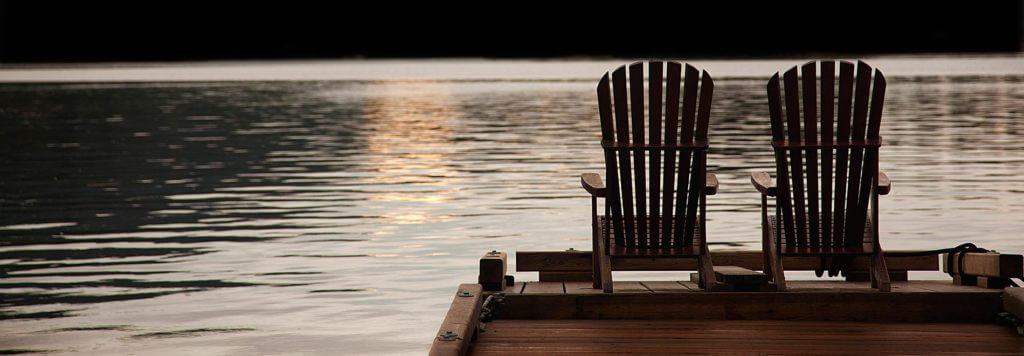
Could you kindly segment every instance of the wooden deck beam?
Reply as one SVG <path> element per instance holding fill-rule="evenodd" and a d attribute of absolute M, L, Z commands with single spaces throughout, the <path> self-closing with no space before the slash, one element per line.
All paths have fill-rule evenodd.
<path fill-rule="evenodd" d="M 448 312 L 433 342 L 429 355 L 434 356 L 454 356 L 465 355 L 468 350 L 469 344 L 476 332 L 483 300 L 481 284 L 462 284 L 458 288 Z"/>
<path fill-rule="evenodd" d="M 588 251 L 516 251 L 516 271 L 521 272 L 537 271 L 542 272 L 592 272 L 592 253 Z M 656 271 L 697 270 L 697 259 L 678 259 L 630 258 L 612 257 L 612 271 Z M 753 270 L 762 270 L 763 256 L 761 251 L 712 251 L 711 255 L 714 265 L 726 265 L 737 266 Z M 939 260 L 936 255 L 929 256 L 897 257 L 886 257 L 886 262 L 890 271 L 939 271 Z M 788 271 L 809 271 L 820 268 L 820 257 L 786 257 L 784 268 Z M 869 257 L 855 257 L 852 263 L 852 270 L 869 270 Z"/>
<path fill-rule="evenodd" d="M 945 322 L 991 322 L 1003 308 L 1002 293 L 971 287 L 965 287 L 943 284 L 951 288 L 970 288 L 974 290 L 931 291 L 927 290 L 899 291 L 903 285 L 895 282 L 896 290 L 892 293 L 878 293 L 866 287 L 859 289 L 795 289 L 787 292 L 661 292 L 649 290 L 621 291 L 612 294 L 596 293 L 540 293 L 543 281 L 533 288 L 530 281 L 522 294 L 506 294 L 498 319 L 556 319 L 729 320 L 790 320 L 855 322 L 909 322 L 922 323 Z M 644 284 L 632 282 L 645 289 Z"/>
<path fill-rule="evenodd" d="M 954 253 L 952 266 L 949 265 L 946 253 L 942 255 L 943 267 L 943 272 L 957 274 L 1005 278 L 1020 278 L 1024 277 L 1024 256 L 1015 254 L 1003 254 L 992 252 L 986 253 L 966 253 L 963 257 L 963 271 L 959 270 L 958 261 L 960 257 L 960 253 Z"/>

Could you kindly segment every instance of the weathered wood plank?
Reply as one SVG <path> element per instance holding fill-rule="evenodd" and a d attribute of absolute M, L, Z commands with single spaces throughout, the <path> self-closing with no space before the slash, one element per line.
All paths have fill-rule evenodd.
<path fill-rule="evenodd" d="M 804 193 L 803 152 L 797 149 L 789 151 L 790 159 L 792 198 L 795 216 L 796 231 L 796 244 L 802 247 L 807 246 L 807 212 L 805 207 L 806 199 Z M 784 73 L 785 108 L 788 139 L 792 142 L 800 142 L 801 136 L 800 110 L 797 79 L 797 66 Z M 794 246 L 789 237 L 792 231 L 787 231 L 786 245 Z"/>
<path fill-rule="evenodd" d="M 963 258 L 963 271 L 959 270 L 958 262 L 960 253 L 953 253 L 953 265 L 950 267 L 947 253 L 942 255 L 943 266 L 942 271 L 948 273 L 1007 278 L 1020 278 L 1024 277 L 1024 256 L 1016 254 L 984 253 L 967 253 Z"/>
<path fill-rule="evenodd" d="M 855 271 L 848 271 L 845 276 L 846 281 L 870 281 L 871 277 L 871 272 L 867 270 L 859 270 Z M 908 281 L 908 272 L 905 270 L 888 270 L 890 281 Z"/>
<path fill-rule="evenodd" d="M 664 144 L 673 145 L 677 143 L 678 129 L 681 71 L 681 64 L 670 61 L 667 65 L 666 100 L 665 125 L 665 135 Z M 686 189 L 675 185 L 676 169 L 676 150 L 665 150 L 662 189 L 662 216 L 668 217 L 673 215 L 673 198 L 677 188 Z M 674 220 L 666 218 L 662 220 L 661 237 L 657 244 L 663 247 L 669 247 L 672 243 Z"/>
<path fill-rule="evenodd" d="M 461 284 L 457 291 L 447 314 L 433 342 L 429 355 L 434 356 L 441 356 L 462 355 L 466 354 L 470 342 L 475 334 L 479 320 L 480 311 L 482 306 L 482 287 L 478 284 Z"/>
<path fill-rule="evenodd" d="M 776 242 L 776 246 L 782 243 L 781 239 L 783 234 L 787 244 L 792 245 L 795 241 L 793 234 L 794 229 L 793 214 L 789 183 L 789 170 L 786 163 L 787 159 L 787 151 L 780 149 L 775 149 L 776 172 L 778 181 L 776 198 L 777 206 L 777 211 L 781 211 L 783 229 L 779 230 L 785 232 L 777 236 L 771 236 Z M 785 138 L 785 128 L 782 110 L 779 76 L 777 72 L 769 81 L 767 88 L 771 126 L 773 140 L 779 141 Z"/>
<path fill-rule="evenodd" d="M 648 138 L 651 146 L 661 145 L 663 134 L 662 127 L 663 63 L 659 61 L 650 61 L 649 66 L 648 96 L 649 106 L 649 133 Z M 649 233 L 650 246 L 658 246 L 660 239 L 660 206 L 659 202 L 661 198 L 660 184 L 661 180 L 661 150 L 651 150 L 650 155 L 650 173 L 648 177 L 650 190 L 649 202 L 650 206 Z"/>
<path fill-rule="evenodd" d="M 635 246 L 635 238 L 633 198 L 631 158 L 627 150 L 618 151 L 619 185 L 616 189 L 621 189 L 620 199 L 623 216 L 623 220 L 618 220 L 614 222 L 624 221 L 623 225 L 625 229 L 624 241 L 615 241 L 619 243 L 624 243 L 628 246 Z M 626 78 L 626 67 L 620 67 L 613 72 L 613 87 L 616 143 L 629 144 L 629 106 L 627 97 Z"/>
<path fill-rule="evenodd" d="M 675 202 L 676 208 L 673 230 L 672 247 L 683 247 L 685 239 L 691 239 L 694 230 L 690 223 L 689 217 L 693 207 L 687 205 L 690 185 L 689 181 L 693 173 L 691 166 L 693 151 L 685 150 L 679 152 L 678 169 L 678 183 Z M 696 107 L 698 88 L 699 71 L 688 63 L 685 68 L 680 129 L 680 143 L 685 144 L 694 142 Z"/>
<path fill-rule="evenodd" d="M 623 281 L 621 282 L 614 282 L 613 287 L 613 293 L 648 293 L 653 292 L 647 288 L 639 282 L 633 281 Z"/>
<path fill-rule="evenodd" d="M 605 150 L 606 176 L 607 181 L 606 196 L 606 202 L 614 221 L 622 221 L 623 216 L 618 176 L 619 172 L 615 153 L 609 150 Z M 613 116 L 611 91 L 607 72 L 602 78 L 597 88 L 597 92 L 602 133 L 602 141 L 611 142 L 615 141 L 615 120 Z M 612 224 L 612 229 L 615 240 L 617 244 L 622 244 L 624 240 L 624 229 L 622 224 Z"/>
<path fill-rule="evenodd" d="M 562 272 L 564 271 L 539 271 L 539 281 L 544 282 L 565 282 L 569 281 L 578 282 L 593 282 L 593 273 L 589 271 L 582 272 L 578 271 Z"/>
<path fill-rule="evenodd" d="M 591 251 L 516 251 L 516 271 L 522 272 L 537 271 L 588 272 L 592 270 Z M 616 271 L 660 270 L 697 270 L 697 261 L 693 259 L 658 259 L 636 258 L 612 258 L 612 269 Z M 714 265 L 732 265 L 754 270 L 761 270 L 763 262 L 762 251 L 712 251 L 712 260 Z M 939 271 L 939 256 L 931 255 L 929 256 L 895 257 L 885 257 L 889 270 Z M 786 257 L 786 271 L 808 271 L 820 268 L 820 257 Z M 854 257 L 851 266 L 852 270 L 868 270 L 870 257 Z"/>
<path fill-rule="evenodd" d="M 667 292 L 671 293 L 686 292 L 691 292 L 691 289 L 675 281 L 642 281 L 643 286 L 652 291 L 658 293 Z"/>
<path fill-rule="evenodd" d="M 815 61 L 809 61 L 801 67 L 801 75 L 802 87 L 801 92 L 803 96 L 804 142 L 809 143 L 818 142 L 818 126 L 816 102 L 817 98 L 816 90 L 817 80 Z M 819 234 L 820 230 L 818 206 L 819 202 L 818 187 L 819 182 L 817 149 L 805 149 L 806 163 L 807 203 L 809 223 L 809 246 L 819 246 L 820 238 Z"/>
<path fill-rule="evenodd" d="M 631 122 L 632 126 L 632 142 L 636 145 L 644 145 L 645 108 L 644 91 L 644 74 L 642 62 L 636 62 L 629 66 Z M 634 186 L 637 222 L 636 242 L 639 247 L 647 247 L 647 205 L 645 152 L 641 150 L 633 150 Z"/>
<path fill-rule="evenodd" d="M 499 291 L 505 288 L 505 276 L 507 273 L 507 254 L 504 252 L 491 251 L 480 258 L 479 267 L 478 283 L 482 286 L 484 290 L 491 291 Z"/>
<path fill-rule="evenodd" d="M 1015 288 L 1006 288 L 1002 296 L 1004 309 L 1014 315 L 1019 319 L 1024 320 L 1024 288 Z"/>
<path fill-rule="evenodd" d="M 1019 354 L 1024 345 L 1024 339 L 1017 337 L 1011 329 L 992 324 L 950 323 L 939 324 L 921 323 L 864 323 L 766 320 L 762 321 L 705 320 L 495 320 L 473 345 L 472 355 L 555 355 L 564 354 L 587 355 L 652 354 L 866 354 L 935 354 L 992 353 Z"/>
<path fill-rule="evenodd" d="M 794 288 L 784 293 L 741 293 L 735 292 L 697 293 L 631 293 L 576 295 L 555 295 L 523 294 L 507 296 L 499 317 L 503 319 L 643 319 L 658 320 L 669 319 L 692 320 L 799 320 L 832 321 L 909 322 L 989 322 L 1003 309 L 999 291 L 960 286 L 980 291 L 923 292 L 910 289 L 902 292 L 897 288 L 891 293 L 880 293 L 869 288 L 869 283 L 862 283 L 859 289 L 826 289 L 807 291 Z"/>
<path fill-rule="evenodd" d="M 509 294 L 518 294 L 522 292 L 525 285 L 525 283 L 523 282 L 515 282 L 514 284 L 510 286 L 506 286 L 503 291 L 504 293 Z"/>
<path fill-rule="evenodd" d="M 587 282 L 567 282 L 569 281 L 563 283 L 565 290 L 565 294 L 599 294 L 603 293 L 603 290 L 595 288 L 594 289 L 592 284 Z"/>
<path fill-rule="evenodd" d="M 714 272 L 716 281 L 731 284 L 758 284 L 767 282 L 767 276 L 763 273 L 737 266 L 714 266 Z"/>
<path fill-rule="evenodd" d="M 565 292 L 564 286 L 562 282 L 526 282 L 522 294 L 564 294 Z"/>
<path fill-rule="evenodd" d="M 834 209 L 833 242 L 834 246 L 845 246 L 846 242 L 845 214 L 847 186 L 849 148 L 837 148 L 836 152 Z M 837 105 L 837 123 L 836 144 L 850 143 L 850 131 L 852 112 L 854 77 L 854 65 L 843 60 L 840 64 L 839 99 Z M 858 234 L 853 238 L 861 238 Z"/>
<path fill-rule="evenodd" d="M 835 70 L 834 61 L 821 61 L 820 92 L 821 110 L 820 127 L 821 144 L 825 147 L 822 151 L 821 170 L 821 209 L 822 213 L 821 226 L 822 246 L 832 246 L 832 198 L 833 154 L 832 146 L 834 142 L 834 114 Z"/>

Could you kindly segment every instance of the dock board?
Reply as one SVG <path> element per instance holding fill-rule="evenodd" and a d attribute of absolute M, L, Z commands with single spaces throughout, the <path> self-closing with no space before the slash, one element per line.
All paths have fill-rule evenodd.
<path fill-rule="evenodd" d="M 1018 337 L 1013 329 L 990 324 L 962 323 L 897 323 L 740 320 L 497 320 L 490 323 L 470 348 L 468 355 L 559 355 L 563 354 L 588 355 L 719 353 L 742 354 L 948 354 L 976 353 L 1017 354 L 1024 352 L 1024 338 Z"/>
<path fill-rule="evenodd" d="M 1001 290 L 955 285 L 950 281 L 925 281 L 893 282 L 892 292 L 883 293 L 871 288 L 869 282 L 815 281 L 792 281 L 788 292 L 703 292 L 690 282 L 667 281 L 651 282 L 615 281 L 614 293 L 601 293 L 584 282 L 524 282 L 525 287 L 518 292 L 506 293 L 505 302 L 495 316 L 500 319 L 640 319 L 654 320 L 675 319 L 787 320 L 924 323 L 945 322 L 963 322 L 980 323 L 991 322 L 1002 309 Z"/>

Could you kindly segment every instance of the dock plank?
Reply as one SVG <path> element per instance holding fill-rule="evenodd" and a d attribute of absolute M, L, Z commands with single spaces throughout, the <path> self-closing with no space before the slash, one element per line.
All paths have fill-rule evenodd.
<path fill-rule="evenodd" d="M 639 282 L 635 281 L 617 281 L 613 283 L 613 293 L 651 293 L 652 291 Z"/>
<path fill-rule="evenodd" d="M 544 271 L 571 272 L 591 272 L 593 267 L 592 255 L 590 251 L 516 251 L 516 272 Z M 673 271 L 684 270 L 697 271 L 697 259 L 673 259 L 627 258 L 615 257 L 610 260 L 614 271 L 647 271 L 660 270 Z M 763 255 L 761 251 L 711 251 L 713 264 L 724 266 L 728 265 L 741 267 L 753 270 L 760 270 L 763 266 Z M 926 256 L 886 256 L 886 263 L 890 271 L 936 271 L 940 269 L 938 255 L 928 255 Z M 790 271 L 806 270 L 811 271 L 821 268 L 820 257 L 786 257 L 785 262 L 785 270 Z M 870 257 L 855 257 L 849 266 L 853 270 L 869 270 Z M 896 252 L 910 252 L 908 251 L 892 251 Z"/>
<path fill-rule="evenodd" d="M 593 284 L 590 282 L 564 282 L 565 292 L 567 294 L 600 294 L 604 292 L 600 289 L 593 288 Z"/>
<path fill-rule="evenodd" d="M 519 294 L 523 291 L 525 284 L 524 282 L 515 282 L 514 284 L 510 286 L 506 286 L 503 291 L 504 293 L 509 294 Z"/>
<path fill-rule="evenodd" d="M 526 282 L 525 286 L 523 290 L 522 294 L 565 294 L 565 290 L 564 286 L 562 282 Z"/>
<path fill-rule="evenodd" d="M 954 285 L 949 281 L 927 281 L 897 282 L 891 293 L 883 293 L 871 288 L 869 282 L 815 281 L 795 282 L 788 292 L 715 292 L 711 293 L 700 291 L 691 283 L 678 283 L 688 288 L 674 292 L 662 291 L 660 283 L 646 282 L 616 282 L 614 293 L 588 293 L 548 294 L 530 293 L 507 296 L 501 317 L 519 319 L 732 319 L 740 320 L 771 319 L 833 321 L 936 322 L 990 322 L 1001 310 L 1001 290 Z"/>
<path fill-rule="evenodd" d="M 945 324 L 903 323 L 898 324 L 853 322 L 774 321 L 764 320 L 747 321 L 725 320 L 702 321 L 684 320 L 495 320 L 470 348 L 470 355 L 519 354 L 524 355 L 591 354 L 596 355 L 630 353 L 652 354 L 703 353 L 774 353 L 883 354 L 958 353 L 977 352 L 1001 354 L 1018 354 L 1024 351 L 1024 338 L 1018 338 L 1012 329 L 991 324 L 949 323 Z"/>
<path fill-rule="evenodd" d="M 648 289 L 656 293 L 668 293 L 691 292 L 690 288 L 689 288 L 678 282 L 674 281 L 643 281 L 639 283 L 641 283 Z"/>

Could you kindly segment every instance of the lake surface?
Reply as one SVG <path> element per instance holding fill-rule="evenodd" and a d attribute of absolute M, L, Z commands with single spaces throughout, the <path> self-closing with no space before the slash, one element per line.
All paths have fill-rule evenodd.
<path fill-rule="evenodd" d="M 304 354 L 424 354 L 459 283 L 475 281 L 479 256 L 488 251 L 590 249 L 589 198 L 579 186 L 579 173 L 603 171 L 594 87 L 602 72 L 624 62 L 480 61 L 373 61 L 261 64 L 205 64 L 134 68 L 12 68 L 0 70 L 0 81 L 51 81 L 0 85 L 0 350 L 79 354 L 197 355 Z M 990 249 L 1024 253 L 1024 56 L 941 57 L 887 57 L 868 60 L 888 75 L 881 166 L 893 180 L 893 193 L 881 199 L 882 246 L 889 249 L 931 249 L 971 242 Z M 717 77 L 710 132 L 709 169 L 721 179 L 721 193 L 708 199 L 708 233 L 715 249 L 760 249 L 759 195 L 749 184 L 749 171 L 773 171 L 764 87 L 767 76 L 803 60 L 743 61 L 693 61 Z M 619 278 L 682 279 L 685 273 L 628 273 Z M 536 279 L 536 274 L 520 273 L 517 279 Z M 95 83 L 58 83 L 62 79 Z"/>

